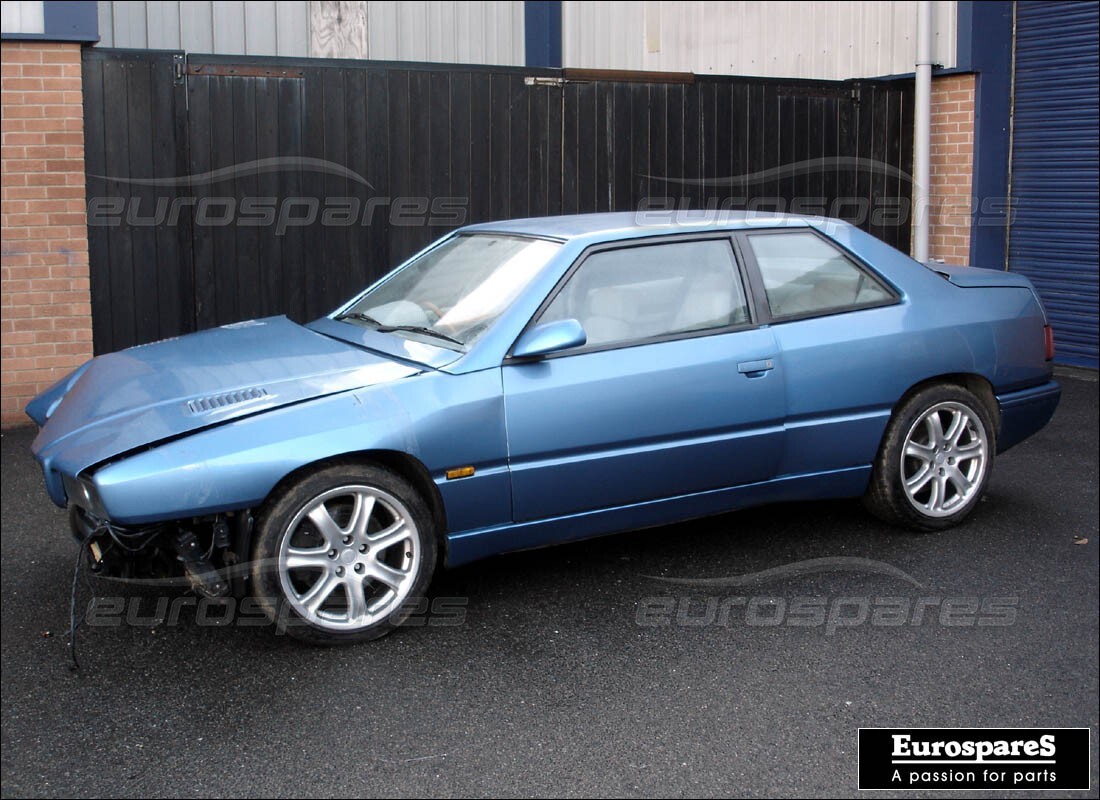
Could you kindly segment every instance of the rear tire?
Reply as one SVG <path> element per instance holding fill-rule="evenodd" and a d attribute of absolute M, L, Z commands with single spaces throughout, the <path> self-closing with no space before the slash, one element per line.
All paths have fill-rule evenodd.
<path fill-rule="evenodd" d="M 963 521 L 979 503 L 990 478 L 996 451 L 996 429 L 990 411 L 972 391 L 954 384 L 936 384 L 920 390 L 901 405 L 891 418 L 875 461 L 870 485 L 864 499 L 865 506 L 875 515 L 887 522 L 921 532 L 946 529 Z"/>
<path fill-rule="evenodd" d="M 405 479 L 377 465 L 343 463 L 321 468 L 276 491 L 258 515 L 252 574 L 255 598 L 280 631 L 313 644 L 349 644 L 375 639 L 394 631 L 422 601 L 434 571 L 437 556 L 436 533 L 426 503 Z"/>

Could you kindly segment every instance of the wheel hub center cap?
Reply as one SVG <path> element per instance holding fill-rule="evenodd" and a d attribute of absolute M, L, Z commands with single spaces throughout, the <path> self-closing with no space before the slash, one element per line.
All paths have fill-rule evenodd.
<path fill-rule="evenodd" d="M 350 565 L 356 561 L 358 555 L 357 551 L 351 548 L 347 548 L 341 553 L 339 558 L 340 562 L 346 565 Z"/>

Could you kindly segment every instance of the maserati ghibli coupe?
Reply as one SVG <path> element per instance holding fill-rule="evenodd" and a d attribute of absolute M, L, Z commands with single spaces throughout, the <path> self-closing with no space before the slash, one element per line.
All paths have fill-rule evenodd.
<path fill-rule="evenodd" d="M 423 598 L 435 570 L 492 555 L 783 501 L 856 497 L 887 523 L 919 532 L 948 528 L 972 514 L 988 484 L 996 456 L 1042 428 L 1054 412 L 1061 390 L 1052 379 L 1053 337 L 1038 297 L 1026 278 L 1010 272 L 920 263 L 847 223 L 824 218 L 732 213 L 694 220 L 649 220 L 627 213 L 515 220 L 464 227 L 438 240 L 329 315 L 303 326 L 282 317 L 246 321 L 94 358 L 32 401 L 26 412 L 41 428 L 33 445 L 51 500 L 70 511 L 70 526 L 92 569 L 121 578 L 184 578 L 204 596 L 251 592 L 279 628 L 313 643 L 361 642 L 394 630 Z"/>

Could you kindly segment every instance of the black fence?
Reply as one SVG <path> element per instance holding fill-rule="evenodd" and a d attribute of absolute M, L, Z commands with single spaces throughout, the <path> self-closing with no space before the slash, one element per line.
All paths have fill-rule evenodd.
<path fill-rule="evenodd" d="M 90 48 L 84 52 L 84 98 L 94 345 L 101 353 L 236 320 L 282 313 L 299 320 L 316 318 L 451 228 L 478 221 L 553 214 L 672 207 L 687 209 L 746 208 L 828 214 L 848 219 L 897 247 L 908 249 L 912 118 L 912 83 L 892 81 L 820 82 L 634 73 L 612 73 L 396 63 L 195 56 L 181 53 Z"/>

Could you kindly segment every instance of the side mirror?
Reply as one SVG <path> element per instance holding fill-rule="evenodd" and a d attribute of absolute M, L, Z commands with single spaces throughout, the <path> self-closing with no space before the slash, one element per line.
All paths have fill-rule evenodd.
<path fill-rule="evenodd" d="M 576 319 L 565 319 L 539 325 L 523 334 L 513 349 L 512 354 L 513 358 L 526 358 L 539 357 L 564 350 L 584 345 L 588 339 L 584 330 Z"/>

